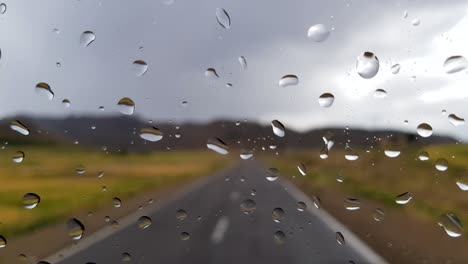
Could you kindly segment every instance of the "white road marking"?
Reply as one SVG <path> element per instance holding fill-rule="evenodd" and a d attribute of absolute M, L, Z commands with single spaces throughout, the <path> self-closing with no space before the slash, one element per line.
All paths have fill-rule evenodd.
<path fill-rule="evenodd" d="M 222 241 L 227 230 L 229 225 L 229 221 L 228 217 L 224 216 L 222 216 L 218 221 L 215 226 L 215 227 L 211 236 L 211 240 L 214 244 L 218 244 Z"/>

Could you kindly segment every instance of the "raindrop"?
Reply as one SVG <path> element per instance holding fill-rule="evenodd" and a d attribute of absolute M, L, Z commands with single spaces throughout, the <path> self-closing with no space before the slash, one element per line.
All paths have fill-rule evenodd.
<path fill-rule="evenodd" d="M 307 36 L 308 38 L 315 42 L 322 42 L 326 40 L 329 37 L 330 33 L 329 29 L 324 25 L 322 24 L 317 24 L 312 26 L 308 29 Z"/>
<path fill-rule="evenodd" d="M 148 216 L 141 216 L 138 220 L 138 227 L 143 230 L 144 229 L 148 228 L 152 223 L 151 217 L 150 219 Z"/>
<path fill-rule="evenodd" d="M 357 57 L 357 61 L 356 68 L 358 74 L 363 78 L 368 79 L 372 78 L 378 73 L 379 67 L 379 61 L 377 57 L 371 52 L 364 52 L 363 54 Z"/>
<path fill-rule="evenodd" d="M 426 138 L 431 136 L 433 132 L 432 128 L 429 124 L 425 123 L 420 123 L 417 128 L 417 132 L 421 137 L 425 137 Z"/>
<path fill-rule="evenodd" d="M 128 253 L 123 253 L 121 257 L 121 261 L 123 262 L 127 262 L 131 261 L 131 255 Z"/>
<path fill-rule="evenodd" d="M 336 240 L 339 245 L 341 245 L 341 246 L 345 244 L 345 240 L 344 237 L 341 232 L 336 232 Z"/>
<path fill-rule="evenodd" d="M 86 31 L 82 33 L 80 37 L 80 44 L 85 47 L 90 45 L 96 38 L 95 34 L 91 31 Z"/>
<path fill-rule="evenodd" d="M 453 237 L 460 237 L 463 233 L 464 231 L 463 226 L 461 222 L 455 215 L 451 213 L 447 213 L 447 214 L 441 216 L 439 219 L 438 225 L 441 226 L 448 236 Z"/>
<path fill-rule="evenodd" d="M 270 168 L 267 170 L 267 174 L 266 179 L 269 181 L 274 181 L 278 179 L 280 173 L 278 169 L 276 168 Z"/>
<path fill-rule="evenodd" d="M 5 3 L 1 3 L 0 6 L 0 14 L 4 14 L 6 12 L 7 8 L 6 4 Z"/>
<path fill-rule="evenodd" d="M 71 106 L 71 101 L 70 103 L 69 99 L 64 99 L 63 98 L 62 103 L 66 108 L 70 108 Z"/>
<path fill-rule="evenodd" d="M 248 66 L 246 59 L 244 56 L 240 56 L 238 59 L 239 62 L 241 66 L 242 70 L 247 70 Z"/>
<path fill-rule="evenodd" d="M 439 171 L 446 171 L 448 168 L 448 162 L 447 160 L 443 158 L 440 158 L 435 161 L 435 168 Z"/>
<path fill-rule="evenodd" d="M 279 137 L 284 137 L 285 135 L 285 128 L 284 126 L 281 122 L 277 120 L 273 120 L 271 123 L 272 129 L 274 134 Z"/>
<path fill-rule="evenodd" d="M 62 66 L 60 62 L 56 62 L 56 67 L 59 68 Z"/>
<path fill-rule="evenodd" d="M 111 227 L 113 228 L 117 228 L 119 226 L 119 222 L 115 220 L 114 219 L 111 223 Z"/>
<path fill-rule="evenodd" d="M 383 220 L 385 215 L 384 214 L 383 210 L 379 208 L 378 208 L 373 212 L 372 217 L 375 221 L 379 222 Z"/>
<path fill-rule="evenodd" d="M 307 170 L 306 166 L 302 163 L 299 163 L 297 166 L 298 171 L 299 171 L 302 176 L 306 176 Z"/>
<path fill-rule="evenodd" d="M 285 211 L 281 208 L 274 208 L 272 212 L 272 218 L 274 222 L 279 223 L 283 220 L 284 220 L 285 216 Z"/>
<path fill-rule="evenodd" d="M 244 149 L 242 149 L 240 153 L 240 155 L 241 159 L 246 160 L 252 158 L 254 155 L 252 150 Z"/>
<path fill-rule="evenodd" d="M 333 94 L 329 93 L 325 93 L 321 95 L 320 96 L 318 100 L 320 106 L 326 108 L 327 108 L 331 107 L 333 103 L 335 98 Z"/>
<path fill-rule="evenodd" d="M 135 104 L 133 100 L 127 97 L 124 97 L 118 101 L 117 106 L 119 112 L 125 115 L 131 115 L 134 113 L 135 109 Z"/>
<path fill-rule="evenodd" d="M 413 26 L 419 26 L 420 24 L 420 20 L 418 19 L 413 19 L 411 23 Z"/>
<path fill-rule="evenodd" d="M 11 129 L 23 135 L 29 135 L 30 132 L 28 128 L 18 120 L 13 120 L 15 121 L 11 121 L 10 126 Z"/>
<path fill-rule="evenodd" d="M 7 244 L 7 240 L 1 235 L 0 236 L 0 248 L 5 248 Z"/>
<path fill-rule="evenodd" d="M 113 207 L 116 208 L 120 208 L 122 204 L 121 199 L 117 198 L 119 197 L 114 197 L 113 200 Z"/>
<path fill-rule="evenodd" d="M 401 152 L 399 150 L 395 150 L 387 149 L 385 150 L 384 151 L 384 152 L 387 157 L 394 158 L 399 156 Z"/>
<path fill-rule="evenodd" d="M 374 92 L 374 98 L 382 99 L 386 97 L 387 96 L 387 92 L 383 89 L 376 89 Z"/>
<path fill-rule="evenodd" d="M 85 173 L 86 171 L 86 169 L 84 165 L 79 164 L 79 165 L 76 166 L 75 170 L 77 174 L 81 175 Z"/>
<path fill-rule="evenodd" d="M 241 211 L 245 214 L 249 214 L 253 213 L 256 209 L 256 204 L 254 200 L 251 199 L 247 199 L 243 201 L 240 206 Z"/>
<path fill-rule="evenodd" d="M 205 70 L 205 74 L 204 72 L 205 77 L 209 80 L 215 80 L 219 78 L 219 76 L 215 69 L 213 68 L 207 68 L 209 69 Z"/>
<path fill-rule="evenodd" d="M 465 124 L 465 120 L 463 118 L 459 117 L 454 114 L 450 114 L 448 117 L 449 122 L 455 126 L 460 126 Z"/>
<path fill-rule="evenodd" d="M 425 161 L 429 160 L 430 157 L 429 156 L 428 152 L 424 151 L 421 151 L 418 156 L 418 159 L 421 161 Z"/>
<path fill-rule="evenodd" d="M 36 194 L 32 193 L 28 193 L 23 196 L 22 201 L 24 208 L 28 209 L 32 209 L 36 207 L 40 202 L 40 197 Z"/>
<path fill-rule="evenodd" d="M 283 76 L 279 81 L 279 86 L 281 87 L 285 87 L 298 85 L 299 81 L 298 77 L 295 75 L 290 74 Z"/>
<path fill-rule="evenodd" d="M 327 150 L 331 150 L 335 142 L 333 133 L 332 133 L 328 131 L 322 137 L 322 138 L 327 149 Z"/>
<path fill-rule="evenodd" d="M 180 233 L 180 237 L 179 235 L 180 240 L 185 241 L 189 240 L 190 238 L 190 234 L 187 232 L 184 232 Z"/>
<path fill-rule="evenodd" d="M 445 70 L 446 73 L 449 74 L 456 73 L 466 69 L 468 66 L 468 61 L 465 57 L 461 56 L 452 56 L 448 58 L 447 58 L 444 63 L 443 66 Z"/>
<path fill-rule="evenodd" d="M 37 84 L 35 88 L 36 94 L 43 96 L 50 100 L 52 100 L 54 96 L 54 94 L 50 87 L 47 83 L 41 82 Z"/>
<path fill-rule="evenodd" d="M 316 197 L 315 195 L 310 198 L 312 199 L 314 206 L 318 209 L 322 208 L 321 207 L 321 200 L 317 195 Z"/>
<path fill-rule="evenodd" d="M 226 143 L 224 143 L 221 139 L 217 138 L 209 138 L 207 142 L 207 148 L 212 150 L 218 153 L 223 155 L 227 155 L 229 152 L 229 148 Z"/>
<path fill-rule="evenodd" d="M 181 209 L 177 211 L 176 214 L 176 219 L 180 220 L 180 221 L 184 220 L 188 217 L 188 213 L 185 210 Z"/>
<path fill-rule="evenodd" d="M 395 64 L 391 66 L 391 70 L 392 74 L 398 74 L 401 68 L 401 65 L 399 64 Z"/>
<path fill-rule="evenodd" d="M 297 210 L 301 212 L 306 211 L 304 210 L 308 207 L 307 206 L 304 202 L 300 201 L 298 202 L 297 202 L 296 206 Z"/>
<path fill-rule="evenodd" d="M 284 232 L 282 231 L 276 231 L 273 236 L 274 241 L 279 244 L 283 244 L 285 242 L 286 236 Z"/>
<path fill-rule="evenodd" d="M 133 65 L 133 69 L 132 70 L 137 77 L 141 77 L 142 76 L 147 72 L 148 68 L 148 66 L 146 62 L 142 60 L 135 60 L 132 65 Z"/>
<path fill-rule="evenodd" d="M 325 145 L 320 152 L 320 155 L 319 155 L 321 159 L 327 159 L 328 157 L 328 149 L 326 145 Z"/>
<path fill-rule="evenodd" d="M 226 10 L 225 10 L 221 8 L 217 8 L 216 11 L 216 18 L 220 26 L 221 26 L 225 29 L 230 29 L 231 25 L 231 20 L 229 15 Z"/>
<path fill-rule="evenodd" d="M 24 159 L 25 155 L 24 152 L 20 151 L 16 151 L 12 158 L 13 162 L 17 163 L 21 163 Z"/>
<path fill-rule="evenodd" d="M 413 194 L 409 192 L 406 192 L 399 195 L 395 198 L 395 202 L 402 205 L 406 204 L 413 198 Z"/>
<path fill-rule="evenodd" d="M 68 220 L 67 224 L 68 234 L 73 240 L 77 240 L 81 239 L 84 233 L 85 229 L 84 225 L 77 219 L 75 218 L 71 218 L 73 219 Z"/>
<path fill-rule="evenodd" d="M 359 159 L 359 155 L 352 149 L 348 147 L 346 150 L 345 157 L 346 160 L 351 161 L 355 161 L 355 160 Z"/>
<path fill-rule="evenodd" d="M 151 127 L 153 128 L 142 128 L 140 131 L 140 138 L 151 142 L 155 142 L 161 140 L 163 137 L 163 133 L 157 128 L 155 127 Z"/>
<path fill-rule="evenodd" d="M 464 178 L 464 179 L 456 181 L 456 185 L 463 191 L 468 191 L 468 180 Z"/>
<path fill-rule="evenodd" d="M 356 210 L 360 209 L 361 204 L 359 200 L 355 198 L 346 198 L 344 201 L 344 207 L 348 210 Z"/>

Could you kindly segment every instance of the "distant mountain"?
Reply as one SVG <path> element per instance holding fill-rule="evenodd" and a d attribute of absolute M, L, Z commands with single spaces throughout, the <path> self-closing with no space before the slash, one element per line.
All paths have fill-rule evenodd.
<path fill-rule="evenodd" d="M 453 138 L 434 136 L 427 138 L 421 138 L 415 135 L 396 131 L 369 131 L 356 129 L 350 130 L 334 128 L 312 130 L 301 133 L 287 129 L 285 137 L 281 138 L 274 135 L 270 126 L 264 126 L 256 123 L 227 121 L 216 121 L 205 124 L 186 123 L 180 124 L 154 122 L 150 124 L 142 121 L 136 117 L 119 116 L 107 117 L 71 117 L 63 119 L 47 118 L 33 118 L 24 116 L 4 120 L 0 124 L 0 138 L 3 142 L 31 144 L 73 144 L 77 142 L 82 145 L 105 147 L 112 150 L 131 151 L 140 151 L 159 150 L 168 148 L 175 149 L 187 149 L 206 148 L 207 139 L 214 137 L 220 138 L 232 148 L 254 148 L 259 149 L 263 147 L 268 149 L 271 144 L 283 148 L 321 148 L 323 144 L 322 136 L 328 132 L 334 135 L 335 146 L 345 146 L 348 142 L 351 147 L 357 147 L 379 145 L 387 142 L 402 144 L 431 144 L 452 143 L 456 142 Z M 140 138 L 140 128 L 155 127 L 163 131 L 163 140 L 156 142 L 149 142 Z M 10 121 L 17 119 L 27 126 L 32 133 L 28 136 L 23 136 L 9 128 Z M 176 133 L 180 133 L 180 137 L 176 138 Z"/>

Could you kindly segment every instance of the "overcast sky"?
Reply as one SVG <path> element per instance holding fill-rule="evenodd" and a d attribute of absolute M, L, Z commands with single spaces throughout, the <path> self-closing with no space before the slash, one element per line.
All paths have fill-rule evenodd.
<path fill-rule="evenodd" d="M 416 1 L 338 0 L 334 1 L 302 0 L 227 0 L 221 1 L 171 0 L 41 0 L 8 0 L 6 12 L 0 16 L 0 90 L 0 115 L 4 117 L 19 113 L 45 115 L 118 114 L 116 105 L 121 97 L 131 97 L 136 103 L 135 114 L 146 119 L 183 121 L 188 120 L 206 121 L 215 118 L 249 119 L 267 122 L 277 118 L 287 127 L 299 130 L 329 126 L 402 129 L 415 132 L 417 125 L 423 122 L 431 124 L 436 134 L 449 134 L 468 139 L 467 126 L 455 127 L 446 120 L 449 113 L 468 118 L 468 75 L 464 72 L 447 75 L 442 67 L 446 58 L 453 55 L 468 55 L 468 3 L 464 1 Z M 380 70 L 373 79 L 363 79 L 356 72 L 356 57 L 366 51 L 373 52 L 380 60 Z M 329 38 L 319 44 L 307 38 L 308 27 L 321 23 L 331 30 Z M 231 29 L 225 29 L 217 24 L 216 8 L 224 8 L 231 17 Z M 55 95 L 52 101 L 35 93 L 35 85 L 40 82 L 49 83 Z M 145 75 L 138 77 L 132 72 L 132 62 L 139 59 L 148 62 L 149 68 Z M 278 80 L 287 73 L 299 76 L 299 85 L 279 88 Z M 325 91 L 335 95 L 335 103 L 329 108 L 320 108 L 317 99 Z M 97 39 L 87 47 L 80 46 L 80 34 L 85 31 L 93 31 Z M 209 67 L 216 68 L 220 78 L 208 81 L 203 72 Z M 375 89 L 385 89 L 389 95 L 383 99 L 373 98 Z M 249 69 L 242 70 L 238 61 L 238 56 L 245 56 Z M 391 74 L 390 66 L 398 62 L 402 67 L 398 74 Z M 67 110 L 60 101 L 67 98 L 73 106 Z M 100 105 L 105 107 L 105 112 L 97 111 Z M 417 27 L 412 24 L 415 20 L 421 21 Z M 447 116 L 440 113 L 443 109 L 447 110 Z M 182 106 L 182 101 L 188 101 L 188 106 Z"/>

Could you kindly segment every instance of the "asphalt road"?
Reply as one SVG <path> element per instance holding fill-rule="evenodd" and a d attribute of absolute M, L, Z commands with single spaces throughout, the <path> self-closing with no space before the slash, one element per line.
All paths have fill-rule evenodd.
<path fill-rule="evenodd" d="M 117 228 L 111 228 L 82 239 L 76 245 L 48 258 L 50 263 L 73 264 L 96 263 L 122 263 L 123 253 L 130 254 L 130 263 L 156 263 L 175 264 L 179 263 L 202 264 L 218 263 L 229 264 L 266 263 L 270 264 L 315 263 L 385 263 L 381 259 L 348 230 L 325 213 L 315 208 L 311 201 L 296 189 L 281 179 L 271 182 L 266 179 L 266 170 L 254 161 L 245 161 L 235 168 L 210 179 L 203 184 L 151 212 L 140 211 L 122 222 Z M 249 214 L 242 213 L 241 204 L 246 198 L 256 202 L 256 210 Z M 152 225 L 145 229 L 140 229 L 136 219 L 144 214 L 152 219 Z M 283 218 L 279 223 L 272 220 L 272 212 L 274 208 L 282 208 L 285 213 Z M 182 208 L 189 214 L 185 220 L 176 219 L 176 212 Z M 337 243 L 336 235 L 338 231 L 342 233 L 345 241 L 344 246 Z M 297 209 L 298 199 L 306 203 L 307 208 L 304 212 Z M 285 235 L 284 239 L 275 239 L 274 234 L 281 230 Z M 189 240 L 181 240 L 183 231 L 189 234 Z M 256 195 L 251 195 L 254 188 Z"/>

